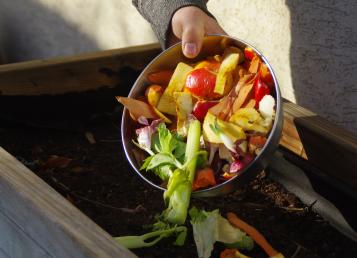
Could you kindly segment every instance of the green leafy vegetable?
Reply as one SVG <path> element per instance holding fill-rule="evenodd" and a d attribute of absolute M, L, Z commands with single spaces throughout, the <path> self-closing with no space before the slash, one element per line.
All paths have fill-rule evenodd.
<path fill-rule="evenodd" d="M 187 139 L 187 144 L 183 143 L 183 138 L 178 135 L 172 134 L 166 127 L 164 123 L 159 124 L 157 130 L 157 135 L 154 135 L 153 140 L 152 147 L 157 153 L 147 158 L 140 169 L 152 170 L 156 174 L 163 180 L 168 180 L 168 184 L 167 189 L 164 194 L 164 198 L 167 208 L 162 214 L 164 220 L 171 223 L 180 225 L 184 223 L 187 216 L 187 212 L 190 201 L 190 197 L 192 190 L 192 184 L 195 174 L 197 165 L 204 165 L 207 160 L 207 151 L 200 151 L 201 124 L 198 120 L 190 122 Z"/>
<path fill-rule="evenodd" d="M 176 147 L 173 153 L 176 158 L 182 163 L 184 162 L 186 148 L 186 144 L 183 140 L 179 135 L 175 134 L 177 140 L 176 145 Z"/>
<path fill-rule="evenodd" d="M 153 170 L 156 175 L 161 178 L 162 181 L 168 181 L 169 179 L 173 174 L 174 169 L 175 169 L 173 165 L 167 164 L 169 165 L 163 165 L 156 167 L 157 168 Z"/>
<path fill-rule="evenodd" d="M 172 153 L 176 147 L 176 138 L 171 134 L 170 130 L 167 129 L 165 124 L 164 123 L 160 123 L 157 129 L 159 137 L 159 139 L 158 152 L 168 153 Z"/>
<path fill-rule="evenodd" d="M 227 244 L 231 244 L 235 245 L 238 249 L 252 250 L 254 246 L 254 243 L 251 237 L 247 236 L 246 233 L 235 227 L 231 225 L 227 219 L 222 217 L 220 214 L 217 218 L 217 223 L 216 240 L 223 243 Z"/>
<path fill-rule="evenodd" d="M 172 134 L 166 127 L 165 123 L 160 123 L 157 128 L 157 133 L 154 134 L 152 138 L 151 151 L 152 155 L 145 159 L 143 164 L 140 169 L 141 170 L 153 171 L 157 175 L 164 181 L 166 181 L 172 176 L 173 172 L 176 168 L 181 168 L 183 167 L 182 163 L 184 162 L 184 156 L 186 148 L 186 144 L 183 140 L 183 138 L 176 134 Z"/>
<path fill-rule="evenodd" d="M 165 124 L 164 123 L 160 123 L 157 128 L 157 134 L 156 132 L 153 136 L 152 143 L 152 148 L 154 152 L 159 153 L 169 153 L 174 154 L 177 159 L 181 158 L 184 154 L 186 146 L 186 142 L 185 144 L 183 137 L 177 134 L 173 133 L 168 129 L 167 129 Z"/>
<path fill-rule="evenodd" d="M 207 160 L 207 151 L 200 151 L 201 126 L 199 120 L 193 120 L 189 126 L 187 140 L 187 144 L 184 143 L 182 138 L 171 133 L 162 122 L 157 129 L 157 134 L 152 137 L 152 149 L 157 152 L 147 158 L 140 169 L 151 170 L 163 179 L 168 179 L 168 184 L 167 189 L 164 194 L 164 200 L 167 207 L 162 213 L 160 217 L 165 223 L 156 223 L 156 230 L 141 236 L 127 236 L 114 238 L 121 244 L 128 248 L 136 248 L 152 246 L 162 239 L 173 234 L 177 234 L 175 244 L 179 245 L 183 245 L 188 230 L 183 226 L 177 226 L 184 224 L 186 220 L 192 189 L 192 185 L 195 175 L 197 163 L 205 164 Z"/>
<path fill-rule="evenodd" d="M 216 241 L 221 242 L 227 244 L 234 244 L 236 248 L 251 250 L 254 246 L 253 240 L 243 232 L 237 228 L 233 227 L 228 221 L 220 215 L 219 210 L 215 210 L 208 212 L 203 210 L 199 210 L 193 206 L 189 212 L 191 219 L 191 223 L 193 227 L 193 232 L 199 258 L 206 258 L 210 257 L 215 243 Z"/>
<path fill-rule="evenodd" d="M 200 258 L 207 258 L 211 256 L 211 253 L 214 247 L 214 243 L 216 242 L 216 229 L 217 225 L 216 221 L 219 214 L 219 210 L 215 210 L 209 213 L 204 211 L 200 211 L 195 208 L 191 208 L 189 213 L 191 218 L 191 222 L 193 229 L 194 238 L 196 245 L 198 256 Z"/>
<path fill-rule="evenodd" d="M 172 154 L 164 153 L 160 153 L 156 154 L 151 157 L 150 156 L 150 161 L 147 165 L 146 169 L 148 170 L 152 170 L 157 167 L 159 166 L 166 165 L 172 165 L 176 167 L 182 167 L 182 165 Z"/>

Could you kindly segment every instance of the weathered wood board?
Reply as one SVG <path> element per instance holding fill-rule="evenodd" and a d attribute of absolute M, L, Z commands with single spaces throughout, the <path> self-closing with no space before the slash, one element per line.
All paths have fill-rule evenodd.
<path fill-rule="evenodd" d="M 309 168 L 316 168 L 321 173 L 345 187 L 347 191 L 352 191 L 357 195 L 357 136 L 350 132 L 333 124 L 325 119 L 302 107 L 287 101 L 284 104 L 284 123 L 282 136 L 280 145 L 293 152 L 308 163 Z"/>
<path fill-rule="evenodd" d="M 49 186 L 21 163 L 8 153 L 4 149 L 0 148 L 0 235 L 0 254 L 12 258 L 67 257 L 79 258 L 130 257 L 136 257 L 135 255 L 115 242 L 108 234 Z"/>
<path fill-rule="evenodd" d="M 85 91 L 96 89 L 100 86 L 105 86 L 112 87 L 119 83 L 120 78 L 110 75 L 115 73 L 119 67 L 130 67 L 138 70 L 143 69 L 145 65 L 151 61 L 160 51 L 159 44 L 151 44 L 149 45 L 97 52 L 67 57 L 56 58 L 45 60 L 39 60 L 10 64 L 4 65 L 0 65 L 0 91 L 1 95 L 13 96 L 14 95 L 51 95 Z"/>

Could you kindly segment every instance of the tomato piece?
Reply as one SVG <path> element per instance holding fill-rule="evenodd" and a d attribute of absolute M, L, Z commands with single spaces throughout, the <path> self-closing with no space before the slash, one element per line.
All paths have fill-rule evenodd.
<path fill-rule="evenodd" d="M 244 54 L 245 58 L 251 61 L 256 55 L 253 49 L 249 47 L 246 47 L 244 50 Z"/>
<path fill-rule="evenodd" d="M 269 95 L 270 93 L 270 88 L 262 81 L 260 77 L 260 73 L 255 80 L 253 85 L 254 91 L 254 98 L 256 102 L 255 104 L 255 108 L 257 108 L 259 107 L 259 103 L 262 98 L 266 95 Z"/>
<path fill-rule="evenodd" d="M 188 74 L 187 79 L 186 77 L 185 89 L 189 92 L 194 96 L 200 99 L 213 99 L 219 97 L 219 95 L 215 93 L 214 92 L 215 85 L 216 81 L 216 74 L 212 72 L 205 68 L 200 68 L 194 70 Z"/>
<path fill-rule="evenodd" d="M 203 122 L 206 115 L 209 109 L 219 103 L 218 101 L 197 101 L 193 109 L 192 114 L 201 122 Z"/>

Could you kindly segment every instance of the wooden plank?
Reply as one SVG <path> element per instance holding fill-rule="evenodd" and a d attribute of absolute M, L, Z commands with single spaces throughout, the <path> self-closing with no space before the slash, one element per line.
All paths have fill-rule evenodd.
<path fill-rule="evenodd" d="M 132 253 L 118 244 L 108 234 L 82 213 L 75 207 L 2 148 L 0 148 L 0 205 L 1 215 L 11 220 L 21 232 L 30 238 L 36 241 L 38 246 L 50 257 L 73 257 L 77 258 L 108 257 L 137 257 Z M 26 256 L 12 256 L 18 258 L 28 258 L 31 250 L 27 250 L 28 246 L 17 242 L 16 248 L 24 249 L 20 251 Z M 1 237 L 10 241 L 19 241 L 19 235 L 4 235 L 2 231 Z M 0 247 L 3 253 L 11 255 L 12 253 L 2 240 L 1 243 L 5 245 Z"/>
<path fill-rule="evenodd" d="M 280 145 L 299 156 L 303 159 L 308 161 L 310 166 L 314 167 L 328 176 L 333 180 L 337 180 L 353 190 L 357 192 L 357 136 L 350 132 L 333 124 L 325 119 L 306 109 L 288 101 L 284 101 L 284 126 Z"/>
<path fill-rule="evenodd" d="M 0 258 L 24 257 L 48 258 L 52 256 L 46 252 L 39 243 L 32 239 L 24 232 L 18 227 L 16 223 L 9 218 L 2 214 L 2 211 L 0 211 L 0 230 L 1 234 L 0 241 Z"/>
<path fill-rule="evenodd" d="M 0 94 L 9 96 L 14 95 L 43 95 L 47 94 L 51 95 L 60 94 L 71 92 L 77 92 L 95 89 L 101 86 L 113 87 L 119 83 L 121 79 L 116 74 L 119 68 L 128 67 L 138 70 L 143 69 L 160 51 L 159 44 L 152 44 L 148 45 L 131 47 L 72 56 L 66 57 L 17 63 L 5 65 L 0 65 Z"/>

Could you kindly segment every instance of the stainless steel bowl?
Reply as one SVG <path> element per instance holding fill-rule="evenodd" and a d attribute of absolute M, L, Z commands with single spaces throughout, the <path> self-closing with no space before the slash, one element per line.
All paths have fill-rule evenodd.
<path fill-rule="evenodd" d="M 198 57 L 192 60 L 183 56 L 180 42 L 164 51 L 148 64 L 142 72 L 134 84 L 128 96 L 134 98 L 139 96 L 143 96 L 148 83 L 146 79 L 148 74 L 155 71 L 170 69 L 173 70 L 179 61 L 190 63 L 197 61 L 209 56 L 222 53 L 225 46 L 230 45 L 234 45 L 242 49 L 246 47 L 251 47 L 261 58 L 268 67 L 272 75 L 274 83 L 274 90 L 272 93 L 276 100 L 276 117 L 272 129 L 265 145 L 260 153 L 244 170 L 240 175 L 213 187 L 191 193 L 193 197 L 209 197 L 223 195 L 229 193 L 246 184 L 257 176 L 263 169 L 267 167 L 269 160 L 278 146 L 282 130 L 283 120 L 282 102 L 281 95 L 277 80 L 272 68 L 268 61 L 256 48 L 241 40 L 227 36 L 216 35 L 205 37 L 202 49 Z M 166 189 L 153 182 L 150 176 L 151 173 L 139 170 L 142 161 L 144 157 L 144 153 L 140 150 L 132 143 L 132 139 L 135 139 L 135 123 L 130 117 L 128 110 L 124 109 L 122 118 L 121 133 L 122 141 L 126 157 L 137 174 L 149 184 L 163 191 Z"/>

